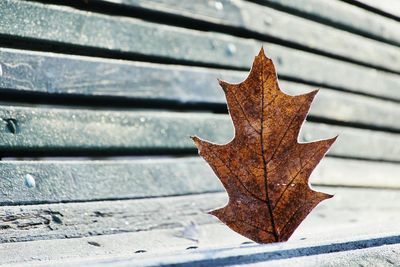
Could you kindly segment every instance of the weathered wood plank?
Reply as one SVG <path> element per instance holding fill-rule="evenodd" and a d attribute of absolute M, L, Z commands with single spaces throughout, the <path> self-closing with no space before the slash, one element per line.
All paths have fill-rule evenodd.
<path fill-rule="evenodd" d="M 198 158 L 181 158 L 177 159 L 119 160 L 83 161 L 60 161 L 48 162 L 4 161 L 0 162 L 0 205 L 10 204 L 14 205 L 40 203 L 117 199 L 128 199 L 204 193 L 211 192 L 224 191 L 218 179 L 208 165 L 202 160 Z M 319 165 L 313 173 L 310 180 L 313 185 L 351 186 L 400 189 L 400 166 L 395 164 L 334 158 L 327 157 Z M 35 182 L 35 187 L 29 187 L 25 181 L 28 174 Z"/>
<path fill-rule="evenodd" d="M 311 184 L 335 186 L 354 186 L 384 188 L 400 189 L 400 166 L 396 164 L 377 162 L 356 160 L 333 158 L 328 157 L 323 159 L 312 174 L 310 180 Z"/>
<path fill-rule="evenodd" d="M 308 247 L 299 246 L 294 248 L 288 248 L 287 244 L 256 246 L 237 248 L 216 248 L 207 250 L 189 251 L 182 251 L 174 253 L 167 253 L 159 255 L 144 255 L 122 259 L 95 260 L 85 266 L 116 266 L 120 267 L 125 266 L 153 266 L 177 266 L 181 267 L 188 266 L 252 266 L 256 267 L 263 266 L 299 266 L 301 267 L 322 266 L 397 266 L 400 262 L 398 255 L 400 252 L 400 236 L 392 236 L 394 237 L 377 238 L 379 241 L 372 239 L 353 240 L 346 242 L 325 242 L 321 244 L 315 244 Z M 63 266 L 73 266 L 71 263 Z"/>
<path fill-rule="evenodd" d="M 191 220 L 199 224 L 207 224 L 217 222 L 212 216 L 206 215 L 206 211 L 223 204 L 226 200 L 225 192 L 199 195 L 136 200 L 91 202 L 80 203 L 35 205 L 31 206 L 0 206 L 1 230 L 0 243 L 46 239 L 74 238 L 78 237 L 141 231 L 182 227 L 189 224 Z"/>
<path fill-rule="evenodd" d="M 309 141 L 318 140 L 322 138 L 327 138 L 334 133 L 340 136 L 339 137 L 335 145 L 330 149 L 330 155 L 342 156 L 358 158 L 367 158 L 379 160 L 389 160 L 398 161 L 398 157 L 400 154 L 400 140 L 396 134 L 391 134 L 382 132 L 335 126 L 324 124 L 313 124 L 309 123 L 304 125 L 300 135 L 300 141 L 311 142 Z"/>
<path fill-rule="evenodd" d="M 54 204 L 19 206 L 8 206 L 0 207 L 0 216 L 2 228 L 0 232 L 1 242 L 14 242 L 35 240 L 74 238 L 78 237 L 133 232 L 152 231 L 162 229 L 177 229 L 181 230 L 193 222 L 198 231 L 192 228 L 192 235 L 175 232 L 174 236 L 186 239 L 199 239 L 199 245 L 221 245 L 220 235 L 216 235 L 207 242 L 202 234 L 209 236 L 206 230 L 201 229 L 202 225 L 219 224 L 217 219 L 205 212 L 211 209 L 222 206 L 227 200 L 226 193 L 212 193 L 207 194 L 136 200 L 90 202 L 82 203 Z M 322 202 L 301 225 L 290 240 L 332 240 L 340 238 L 349 238 L 350 232 L 355 236 L 370 234 L 380 234 L 384 231 L 394 231 L 398 229 L 396 225 L 400 215 L 397 211 L 399 207 L 400 192 L 395 190 L 386 190 L 316 187 L 317 190 L 336 194 L 331 200 Z M 235 240 L 239 244 L 247 239 L 232 236 L 237 234 L 225 227 L 219 227 L 221 234 L 226 235 L 231 242 Z M 141 249 L 147 249 L 152 242 L 145 243 L 139 239 L 136 245 L 141 243 L 145 244 Z"/>
<path fill-rule="evenodd" d="M 195 4 L 177 0 L 155 0 L 151 1 L 143 0 L 122 0 L 117 3 L 132 7 L 138 7 L 153 11 L 157 10 L 162 12 L 222 25 L 238 28 L 297 44 L 308 48 L 354 60 L 364 63 L 389 69 L 395 71 L 399 71 L 400 67 L 400 49 L 391 45 L 386 45 L 370 39 L 362 37 L 321 24 L 309 21 L 300 17 L 283 12 L 264 6 L 239 0 L 235 1 L 222 0 L 215 4 L 205 1 L 197 1 Z M 116 3 L 112 0 L 104 0 L 102 1 Z M 397 25 L 396 29 L 399 31 L 400 27 Z M 372 58 L 371 55 L 377 55 Z M 385 60 L 386 56 L 388 61 Z"/>
<path fill-rule="evenodd" d="M 199 64 L 209 64 L 232 68 L 248 69 L 251 65 L 252 59 L 251 55 L 256 55 L 262 44 L 258 41 L 234 37 L 223 34 L 196 31 L 145 22 L 131 18 L 119 18 L 79 11 L 64 7 L 45 6 L 41 4 L 8 0 L 0 2 L 0 14 L 2 18 L 0 26 L 0 33 L 4 36 L 19 36 L 19 38 L 32 38 L 60 43 L 67 43 L 75 45 L 143 55 Z M 281 76 L 372 95 L 400 100 L 400 94 L 396 88 L 400 87 L 400 82 L 397 75 L 305 52 L 272 44 L 263 44 L 267 52 L 277 63 L 277 67 Z"/>
<path fill-rule="evenodd" d="M 44 202 L 77 201 L 112 199 L 142 198 L 204 193 L 208 192 L 223 191 L 219 181 L 208 166 L 198 158 L 164 159 L 152 159 L 142 160 L 86 161 L 30 162 L 0 162 L 0 175 L 1 179 L 0 190 L 0 205 L 13 204 L 28 204 Z M 26 175 L 30 175 L 35 181 L 35 188 L 30 187 L 25 183 Z"/>
<path fill-rule="evenodd" d="M 0 245 L 0 264 L 23 266 L 36 266 L 36 264 L 43 266 L 54 264 L 58 264 L 60 266 L 64 264 L 82 265 L 84 261 L 96 260 L 95 261 L 112 259 L 113 261 L 117 257 L 130 257 L 144 253 L 154 253 L 188 250 L 199 248 L 214 248 L 218 246 L 237 245 L 247 240 L 231 231 L 227 231 L 225 226 L 217 224 L 197 225 L 197 228 L 201 233 L 199 242 L 186 238 L 182 237 L 182 228 L 166 229 L 156 229 L 149 231 L 98 236 L 80 238 L 47 240 L 40 240 L 32 242 L 5 243 Z M 220 237 L 215 240 L 216 236 Z"/>
<path fill-rule="evenodd" d="M 104 155 L 127 153 L 132 154 L 158 152 L 193 152 L 197 150 L 188 136 L 195 135 L 217 143 L 228 143 L 233 136 L 233 130 L 232 123 L 228 115 L 199 113 L 187 113 L 159 111 L 149 112 L 137 111 L 103 111 L 51 108 L 1 107 L 0 112 L 0 118 L 3 122 L 0 126 L 0 132 L 4 133 L 0 137 L 0 153 L 4 155 L 15 155 L 15 153 L 50 152 L 57 154 L 75 154 L 91 152 L 100 153 Z M 330 155 L 393 161 L 400 161 L 400 140 L 398 134 L 328 125 L 319 123 L 306 123 L 300 135 L 300 141 L 309 141 L 328 138 L 340 133 L 340 137 L 330 151 Z"/>
<path fill-rule="evenodd" d="M 235 256 L 243 255 L 242 261 L 254 256 L 261 261 L 260 256 L 269 259 L 268 265 L 288 263 L 307 263 L 306 259 L 310 259 L 311 264 L 315 262 L 324 263 L 324 259 L 337 263 L 335 266 L 347 266 L 346 262 L 357 259 L 359 255 L 369 260 L 388 259 L 391 254 L 386 253 L 388 249 L 397 254 L 399 236 L 395 232 L 391 235 L 387 233 L 374 234 L 366 236 L 356 236 L 349 233 L 352 238 L 346 237 L 320 241 L 316 240 L 308 241 L 292 239 L 288 242 L 279 244 L 259 246 L 252 244 L 240 244 L 244 239 L 233 233 L 227 231 L 225 226 L 213 224 L 198 226 L 203 231 L 199 242 L 182 238 L 178 229 L 157 230 L 73 239 L 43 240 L 32 242 L 0 244 L 1 263 L 10 266 L 75 266 L 79 265 L 90 266 L 143 266 L 147 263 L 155 266 L 156 261 L 172 264 L 171 258 L 176 256 L 181 260 L 187 260 L 191 267 L 195 256 L 204 253 L 208 254 L 204 259 L 210 258 L 210 254 L 224 256 L 220 253 L 232 251 Z M 397 256 L 391 262 L 396 263 Z M 345 254 L 345 260 L 340 254 Z M 304 266 L 298 264 L 292 266 Z M 260 266 L 265 266 L 265 262 Z M 375 266 L 383 266 L 379 264 Z"/>
<path fill-rule="evenodd" d="M 266 3 L 285 10 L 288 12 L 293 12 L 303 14 L 303 16 L 312 18 L 330 24 L 328 25 L 337 26 L 367 36 L 397 45 L 400 45 L 400 35 L 398 23 L 389 18 L 383 17 L 343 1 L 331 1 L 309 0 L 299 0 L 295 1 L 287 0 L 263 0 Z"/>
<path fill-rule="evenodd" d="M 82 261 L 101 260 L 106 260 L 117 257 L 130 257 L 144 253 L 157 253 L 169 251 L 181 251 L 186 249 L 205 248 L 211 248 L 219 245 L 224 246 L 236 244 L 237 245 L 246 240 L 230 231 L 226 231 L 226 227 L 214 224 L 201 225 L 196 227 L 202 232 L 200 242 L 182 237 L 182 228 L 145 231 L 138 232 L 69 239 L 41 240 L 30 242 L 6 243 L 0 245 L 0 264 L 23 266 L 36 266 L 36 264 L 43 266 L 54 264 L 60 265 L 73 262 L 77 265 L 82 265 Z M 219 236 L 217 241 L 214 237 Z"/>
<path fill-rule="evenodd" d="M 400 4 L 398 1 L 392 0 L 382 0 L 378 1 L 370 0 L 355 0 L 353 1 L 358 2 L 366 6 L 368 6 L 385 13 L 397 18 L 399 21 L 400 19 Z"/>
<path fill-rule="evenodd" d="M 179 105 L 205 105 L 215 105 L 226 106 L 226 101 L 222 91 L 216 81 L 217 77 L 232 82 L 241 82 L 248 74 L 244 72 L 192 67 L 172 66 L 115 60 L 63 55 L 47 53 L 27 52 L 10 49 L 0 49 L 0 59 L 2 66 L 2 76 L 0 80 L 0 90 L 21 92 L 46 93 L 54 95 L 69 95 L 107 97 L 113 97 L 144 101 L 162 101 Z M 321 118 L 384 128 L 400 131 L 400 105 L 391 102 L 322 88 L 313 105 L 310 115 Z M 317 88 L 308 85 L 280 80 L 281 88 L 291 94 L 299 94 L 308 92 Z"/>
<path fill-rule="evenodd" d="M 366 241 L 365 244 L 360 242 L 360 246 L 352 250 L 347 250 L 338 252 L 319 254 L 310 256 L 306 255 L 299 257 L 288 258 L 283 260 L 275 260 L 264 262 L 259 262 L 255 264 L 245 264 L 241 266 L 248 266 L 259 267 L 267 265 L 273 267 L 296 266 L 302 267 L 321 266 L 386 266 L 388 267 L 400 265 L 399 255 L 400 253 L 400 244 L 386 245 L 364 248 L 363 245 L 366 245 L 370 242 Z M 339 246 L 331 246 L 332 250 L 338 249 Z M 102 263 L 102 266 L 106 266 L 107 264 Z"/>

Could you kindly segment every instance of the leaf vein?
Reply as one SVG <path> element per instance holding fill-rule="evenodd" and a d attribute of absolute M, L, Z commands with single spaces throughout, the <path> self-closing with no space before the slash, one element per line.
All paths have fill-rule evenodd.
<path fill-rule="evenodd" d="M 295 114 L 291 119 L 290 123 L 287 126 L 283 135 L 278 144 L 275 148 L 271 156 L 267 161 L 268 163 L 274 157 L 280 147 L 290 128 L 294 121 L 295 121 L 296 115 L 299 112 L 306 102 L 307 101 L 303 101 L 299 108 L 298 109 Z"/>
<path fill-rule="evenodd" d="M 285 188 L 279 197 L 273 209 L 273 211 L 274 211 L 283 196 L 289 187 L 294 181 L 304 168 L 311 162 L 315 155 L 323 149 L 326 147 L 323 147 L 315 151 L 308 161 L 306 163 L 303 167 L 302 165 L 300 169 L 296 174 L 296 175 L 292 178 L 290 182 L 286 184 Z"/>
<path fill-rule="evenodd" d="M 252 193 L 243 183 L 238 176 L 236 176 L 228 164 L 225 164 L 223 160 L 219 157 L 217 155 L 210 147 L 209 149 L 212 155 L 216 158 L 218 158 L 229 171 L 235 179 L 237 179 L 240 184 L 250 195 L 252 197 L 264 203 L 265 203 L 265 200 L 262 199 Z"/>
<path fill-rule="evenodd" d="M 253 126 L 246 114 L 243 107 L 237 98 L 236 94 L 232 91 L 231 92 L 232 94 L 236 103 L 237 103 L 241 110 L 245 119 L 249 124 L 254 131 L 259 134 L 260 132 L 261 131 L 257 130 L 255 126 Z"/>
<path fill-rule="evenodd" d="M 244 220 L 237 219 L 238 221 L 246 224 L 256 229 L 264 232 L 273 236 L 274 234 L 273 232 L 263 229 L 259 227 Z"/>

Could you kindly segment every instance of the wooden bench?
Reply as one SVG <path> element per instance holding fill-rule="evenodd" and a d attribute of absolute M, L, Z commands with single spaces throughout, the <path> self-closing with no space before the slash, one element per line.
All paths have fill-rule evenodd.
<path fill-rule="evenodd" d="M 264 0 L 250 1 L 210 0 L 206 1 L 152 0 L 28 1 L 0 0 L 0 200 L 0 264 L 66 266 L 151 266 L 155 265 L 198 266 L 244 264 L 276 266 L 310 266 L 328 264 L 390 265 L 400 263 L 400 212 L 400 13 L 384 5 L 395 0 L 375 1 Z M 340 135 L 339 139 L 312 175 L 311 182 L 317 189 L 335 194 L 334 198 L 319 205 L 286 243 L 260 246 L 236 234 L 204 211 L 224 205 L 227 197 L 222 185 L 207 164 L 200 158 L 189 136 L 194 135 L 220 143 L 227 143 L 233 136 L 233 129 L 217 78 L 237 83 L 245 78 L 255 56 L 262 45 L 277 66 L 281 88 L 291 94 L 300 94 L 316 88 L 321 88 L 299 138 L 306 141 Z"/>

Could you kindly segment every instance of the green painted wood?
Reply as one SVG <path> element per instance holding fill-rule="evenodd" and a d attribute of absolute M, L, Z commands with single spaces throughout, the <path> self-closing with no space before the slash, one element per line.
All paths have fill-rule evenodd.
<path fill-rule="evenodd" d="M 203 1 L 196 1 L 195 4 L 188 2 L 176 0 L 154 0 L 150 1 L 142 0 L 122 0 L 118 2 L 131 7 L 137 7 L 196 19 L 220 25 L 229 26 L 246 30 L 267 36 L 276 38 L 312 49 L 354 60 L 364 63 L 382 67 L 395 71 L 400 71 L 400 48 L 390 45 L 386 45 L 379 42 L 307 20 L 300 17 L 259 5 L 240 0 L 234 1 L 225 0 L 213 2 Z M 400 26 L 396 24 L 396 31 L 400 32 Z M 116 3 L 112 0 L 104 0 L 102 1 Z"/>
<path fill-rule="evenodd" d="M 172 152 L 192 152 L 196 150 L 189 136 L 196 135 L 217 143 L 227 143 L 233 138 L 233 128 L 229 115 L 197 113 L 126 111 L 102 111 L 71 109 L 58 109 L 14 107 L 1 107 L 0 112 L 0 118 L 2 122 L 0 126 L 0 152 L 4 155 L 12 155 L 17 151 L 27 152 L 32 151 L 57 152 L 63 154 L 76 151 L 87 152 L 106 153 Z M 317 123 L 308 123 L 304 125 L 300 140 L 309 141 L 327 138 L 340 134 L 340 137 L 330 151 L 331 155 L 381 160 L 400 161 L 400 140 L 397 134 L 335 126 Z"/>
<path fill-rule="evenodd" d="M 240 82 L 247 76 L 246 72 L 212 69 L 206 68 L 174 66 L 115 60 L 32 52 L 9 49 L 0 49 L 0 59 L 2 66 L 2 76 L 0 80 L 0 91 L 43 93 L 54 95 L 67 95 L 109 97 L 137 100 L 143 103 L 152 101 L 174 103 L 181 106 L 192 105 L 203 105 L 205 110 L 210 105 L 218 105 L 222 108 L 226 106 L 226 101 L 224 95 L 217 82 L 217 77 L 233 83 Z M 400 105 L 392 102 L 321 88 L 309 114 L 315 117 L 348 123 L 361 124 L 367 127 L 375 127 L 400 131 Z M 291 94 L 300 94 L 314 90 L 319 87 L 298 83 L 290 82 L 282 79 L 280 83 L 282 89 Z"/>
<path fill-rule="evenodd" d="M 224 190 L 219 181 L 209 166 L 203 160 L 196 158 L 157 159 L 157 158 L 143 160 L 59 161 L 0 161 L 0 205 L 18 205 L 25 204 L 97 200 L 124 199 L 142 198 L 194 194 L 222 191 Z M 400 168 L 398 164 L 334 158 L 327 157 L 319 165 L 310 178 L 311 184 L 322 185 L 388 188 L 400 189 L 400 180 L 398 175 Z M 27 182 L 28 177 L 34 180 L 35 187 Z"/>
<path fill-rule="evenodd" d="M 8 0 L 0 2 L 0 32 L 4 37 L 11 36 L 22 38 L 32 38 L 44 41 L 51 41 L 59 44 L 66 43 L 90 48 L 97 48 L 187 62 L 188 61 L 198 64 L 209 64 L 232 68 L 247 69 L 251 66 L 253 56 L 257 54 L 262 44 L 254 40 L 239 38 L 223 34 L 190 30 L 140 21 L 132 18 L 113 17 L 79 11 L 67 7 L 45 6 L 41 4 Z M 264 44 L 266 51 L 277 63 L 277 67 L 281 76 L 304 81 L 357 92 L 374 95 L 379 97 L 400 100 L 400 93 L 396 88 L 400 87 L 400 82 L 397 75 L 305 52 L 272 44 Z"/>
<path fill-rule="evenodd" d="M 284 10 L 288 12 L 296 12 L 308 18 L 312 18 L 327 24 L 349 30 L 367 36 L 396 45 L 400 45 L 400 37 L 399 24 L 392 19 L 383 17 L 343 1 L 331 1 L 309 0 L 299 0 L 295 1 L 287 0 L 264 0 L 265 3 Z M 373 1 L 377 3 L 382 1 Z"/>

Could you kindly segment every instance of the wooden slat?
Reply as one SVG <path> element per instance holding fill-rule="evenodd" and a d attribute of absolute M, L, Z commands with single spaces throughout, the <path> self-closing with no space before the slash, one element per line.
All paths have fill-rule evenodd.
<path fill-rule="evenodd" d="M 265 3 L 281 9 L 287 10 L 287 12 L 294 12 L 302 14 L 307 17 L 311 17 L 320 21 L 327 22 L 334 27 L 338 26 L 352 31 L 397 45 L 400 45 L 400 33 L 398 23 L 389 18 L 383 17 L 343 1 L 331 1 L 309 0 L 299 0 L 295 1 L 287 0 L 264 0 Z M 377 3 L 382 1 L 372 1 Z"/>
<path fill-rule="evenodd" d="M 4 155 L 12 155 L 16 152 L 52 152 L 58 154 L 81 152 L 94 152 L 104 154 L 154 152 L 180 152 L 196 151 L 189 136 L 196 135 L 217 143 L 225 143 L 230 141 L 233 136 L 233 129 L 231 121 L 228 115 L 197 113 L 164 112 L 106 111 L 81 110 L 11 107 L 1 107 L 0 112 L 0 118 L 4 121 L 0 126 L 1 137 L 0 152 Z M 340 137 L 329 153 L 331 155 L 380 160 L 400 161 L 400 142 L 399 135 L 383 132 L 334 126 L 318 123 L 306 123 L 303 128 L 300 138 L 301 141 L 311 141 L 334 136 L 340 133 Z"/>
<path fill-rule="evenodd" d="M 170 229 L 184 226 L 192 220 L 199 224 L 206 224 L 215 223 L 216 219 L 207 215 L 206 211 L 223 204 L 226 199 L 225 193 L 209 194 L 136 200 L 112 201 L 60 204 L 21 206 L 6 206 L 0 207 L 0 219 L 2 227 L 0 239 L 0 243 L 9 242 L 50 239 L 76 238 L 77 237 L 143 231 L 157 229 Z"/>
<path fill-rule="evenodd" d="M 300 137 L 300 141 L 309 142 L 330 136 L 334 133 L 338 134 L 339 137 L 335 145 L 330 149 L 330 155 L 351 157 L 358 158 L 366 158 L 378 160 L 389 160 L 398 161 L 400 153 L 400 139 L 398 135 L 381 132 L 366 130 L 347 128 L 322 124 L 309 124 L 305 124 Z"/>
<path fill-rule="evenodd" d="M 38 162 L 4 161 L 0 162 L 0 176 L 2 180 L 0 187 L 0 205 L 10 204 L 14 205 L 40 203 L 117 199 L 157 197 L 161 196 L 182 195 L 222 191 L 224 190 L 218 179 L 208 165 L 201 158 L 179 158 L 177 159 L 119 160 L 87 161 L 50 161 Z M 333 158 L 326 157 L 319 165 L 310 177 L 311 184 L 318 185 L 350 186 L 400 189 L 400 166 L 396 164 Z M 26 186 L 25 180 L 28 174 L 35 180 L 35 188 Z"/>
<path fill-rule="evenodd" d="M 215 218 L 204 212 L 223 205 L 226 201 L 226 193 L 214 193 L 210 194 L 150 199 L 117 201 L 38 205 L 30 206 L 17 206 L 13 207 L 7 206 L 0 208 L 3 229 L 0 242 L 36 240 L 41 239 L 70 238 L 75 237 L 150 230 L 183 227 L 187 225 L 192 221 L 199 225 L 208 224 L 218 222 Z M 305 221 L 296 233 L 297 238 L 303 238 L 306 233 L 310 235 L 314 234 L 314 238 L 319 234 L 323 233 L 327 236 L 334 238 L 333 232 L 335 228 L 342 228 L 356 226 L 364 226 L 388 222 L 397 218 L 397 213 L 392 214 L 398 207 L 399 192 L 392 190 L 379 190 L 335 188 L 327 191 L 336 194 L 332 200 L 323 202 L 310 216 L 310 220 Z M 358 233 L 368 233 L 364 227 Z M 317 188 L 326 192 L 327 188 Z M 344 233 L 335 237 L 344 237 Z M 358 223 L 351 222 L 356 219 Z"/>
<path fill-rule="evenodd" d="M 252 62 L 252 56 L 257 54 L 261 46 L 261 42 L 221 34 L 189 30 L 163 25 L 148 23 L 130 18 L 118 18 L 78 11 L 65 7 L 52 7 L 39 4 L 7 0 L 0 3 L 1 26 L 0 31 L 4 36 L 17 36 L 21 38 L 31 38 L 88 47 L 105 49 L 148 56 L 166 58 L 199 64 L 210 64 L 233 68 L 248 69 Z M 395 89 L 399 87 L 400 82 L 397 75 L 304 52 L 272 44 L 265 44 L 266 51 L 277 63 L 279 73 L 283 76 L 306 81 L 382 97 L 400 100 L 400 93 Z"/>
<path fill-rule="evenodd" d="M 193 158 L 183 159 L 159 159 L 112 161 L 88 161 L 28 162 L 0 162 L 0 175 L 1 179 L 0 190 L 0 205 L 13 204 L 29 204 L 41 202 L 80 201 L 108 199 L 142 198 L 203 193 L 223 190 L 219 181 L 214 175 L 211 169 L 201 160 Z M 31 175 L 35 181 L 36 187 L 31 189 L 24 183 L 26 175 Z"/>
<path fill-rule="evenodd" d="M 265 262 L 261 261 L 255 264 L 245 264 L 241 266 L 261 267 L 267 265 L 273 267 L 298 266 L 298 267 L 323 266 L 391 266 L 395 266 L 400 264 L 399 256 L 400 250 L 400 243 L 378 246 L 368 247 L 370 240 L 366 240 L 357 244 L 360 246 L 353 249 L 331 253 L 312 255 L 313 256 L 304 255 L 303 257 L 287 258 L 283 260 L 274 260 Z M 341 246 L 331 246 L 330 249 L 334 250 Z M 107 263 L 103 263 L 96 266 L 107 266 Z M 111 261 L 108 266 L 112 266 Z M 118 261 L 113 263 L 117 265 Z M 367 245 L 367 249 L 363 247 Z M 126 264 L 127 262 L 122 263 Z"/>
<path fill-rule="evenodd" d="M 109 266 L 130 266 L 131 263 L 137 266 L 219 266 L 248 266 L 255 267 L 270 266 L 274 267 L 291 266 L 307 267 L 316 266 L 397 266 L 400 262 L 398 255 L 400 252 L 400 238 L 398 235 L 380 238 L 373 235 L 370 240 L 366 238 L 353 240 L 346 242 L 326 242 L 318 244 L 314 244 L 309 247 L 300 246 L 291 248 L 286 244 L 276 245 L 254 246 L 238 248 L 216 248 L 207 250 L 191 251 L 185 251 L 174 253 L 167 253 L 159 255 L 144 255 L 122 259 L 94 260 L 84 266 L 98 266 L 102 267 Z M 68 263 L 61 266 L 74 266 Z"/>
<path fill-rule="evenodd" d="M 246 72 L 199 68 L 195 67 L 169 66 L 136 62 L 123 61 L 46 53 L 26 52 L 10 49 L 0 49 L 0 56 L 2 64 L 3 74 L 0 83 L 1 90 L 8 91 L 43 93 L 55 95 L 67 95 L 109 97 L 116 97 L 133 100 L 166 102 L 181 105 L 205 105 L 215 105 L 226 106 L 226 101 L 222 91 L 216 81 L 218 77 L 233 83 L 241 81 L 247 76 Z M 392 102 L 321 88 L 311 110 L 310 115 L 321 118 L 339 121 L 347 123 L 362 124 L 368 127 L 385 128 L 400 131 L 400 105 Z M 281 88 L 291 94 L 299 94 L 308 92 L 317 88 L 313 86 L 280 80 Z"/>
<path fill-rule="evenodd" d="M 8 266 L 93 266 L 144 266 L 148 265 L 155 266 L 156 262 L 171 263 L 171 256 L 187 262 L 186 266 L 193 266 L 193 257 L 199 256 L 205 260 L 215 255 L 223 256 L 223 252 L 234 252 L 230 254 L 241 264 L 247 259 L 258 259 L 263 256 L 270 261 L 266 262 L 260 262 L 260 266 L 277 266 L 311 266 L 306 263 L 318 266 L 325 264 L 334 263 L 338 266 L 351 266 L 353 262 L 362 263 L 367 267 L 370 262 L 379 263 L 383 260 L 382 264 L 378 264 L 373 266 L 384 266 L 390 262 L 397 263 L 399 246 L 398 244 L 399 236 L 395 234 L 391 235 L 386 233 L 381 235 L 355 236 L 338 240 L 327 240 L 320 242 L 291 241 L 277 245 L 267 245 L 263 246 L 247 245 L 239 246 L 239 238 L 225 233 L 223 226 L 207 225 L 200 227 L 204 232 L 199 243 L 186 239 L 176 237 L 178 234 L 176 230 L 161 230 L 74 239 L 60 240 L 47 240 L 31 242 L 2 244 L 0 253 L 2 263 Z M 313 264 L 320 256 L 320 260 Z"/>
<path fill-rule="evenodd" d="M 400 189 L 400 167 L 398 164 L 394 164 L 381 162 L 377 162 L 354 160 L 347 159 L 331 158 L 328 157 L 323 159 L 312 174 L 310 180 L 311 183 L 320 185 L 339 186 L 354 186 L 384 188 Z"/>
<path fill-rule="evenodd" d="M 195 4 L 177 0 L 154 0 L 150 1 L 144 0 L 122 0 L 118 2 L 127 6 L 138 7 L 153 11 L 159 11 L 189 18 L 193 18 L 212 23 L 243 29 L 260 34 L 273 37 L 312 49 L 373 65 L 383 67 L 395 71 L 399 71 L 400 67 L 400 49 L 394 46 L 388 45 L 327 26 L 307 20 L 297 16 L 275 10 L 268 7 L 255 4 L 240 0 L 234 1 L 228 1 L 228 0 L 215 2 L 199 1 Z M 106 2 L 116 3 L 113 0 L 103 0 Z M 386 57 L 392 60 L 385 62 Z M 399 31 L 400 27 L 397 25 L 396 29 Z"/>
<path fill-rule="evenodd" d="M 215 247 L 219 245 L 238 244 L 246 239 L 238 237 L 221 225 L 208 224 L 197 227 L 202 232 L 200 244 L 193 240 L 183 238 L 181 233 L 182 229 L 157 229 L 149 231 L 88 237 L 80 238 L 48 240 L 40 240 L 32 242 L 21 242 L 0 244 L 0 264 L 4 264 L 22 266 L 29 266 L 57 264 L 60 266 L 66 262 L 70 263 L 75 262 L 74 266 L 82 265 L 82 261 L 91 260 L 106 260 L 117 257 L 130 257 L 144 253 L 156 253 L 170 251 L 181 251 L 187 249 L 199 247 L 204 248 Z M 219 235 L 219 240 L 212 238 Z"/>
<path fill-rule="evenodd" d="M 365 5 L 373 8 L 380 11 L 388 14 L 400 20 L 400 4 L 398 1 L 394 0 L 382 0 L 378 1 L 370 0 L 354 0 L 352 1 L 358 2 Z"/>
<path fill-rule="evenodd" d="M 2 227 L 0 238 L 1 242 L 14 242 L 34 240 L 75 238 L 85 236 L 90 236 L 131 232 L 152 231 L 162 229 L 181 229 L 193 223 L 194 227 L 219 223 L 217 219 L 206 212 L 212 209 L 223 206 L 227 200 L 227 193 L 212 193 L 198 195 L 143 199 L 139 200 L 109 201 L 77 203 L 16 206 L 8 206 L 0 207 L 0 218 Z M 317 187 L 316 190 L 327 192 L 335 194 L 334 198 L 323 202 L 312 212 L 296 231 L 291 240 L 330 240 L 349 237 L 350 232 L 354 235 L 377 234 L 390 230 L 394 231 L 398 230 L 396 223 L 400 216 L 398 212 L 400 193 L 395 190 L 385 190 Z M 192 238 L 201 240 L 198 244 L 202 245 L 203 231 L 192 229 L 192 236 L 177 232 L 176 237 L 188 239 Z M 228 236 L 234 233 L 226 227 L 220 227 L 222 234 Z M 220 235 L 215 235 L 207 244 L 212 246 L 213 240 L 220 239 Z M 236 245 L 247 240 L 242 237 L 238 240 L 236 236 Z M 235 238 L 227 238 L 232 242 Z M 147 244 L 151 244 L 150 239 Z M 147 249 L 143 247 L 139 249 Z"/>

